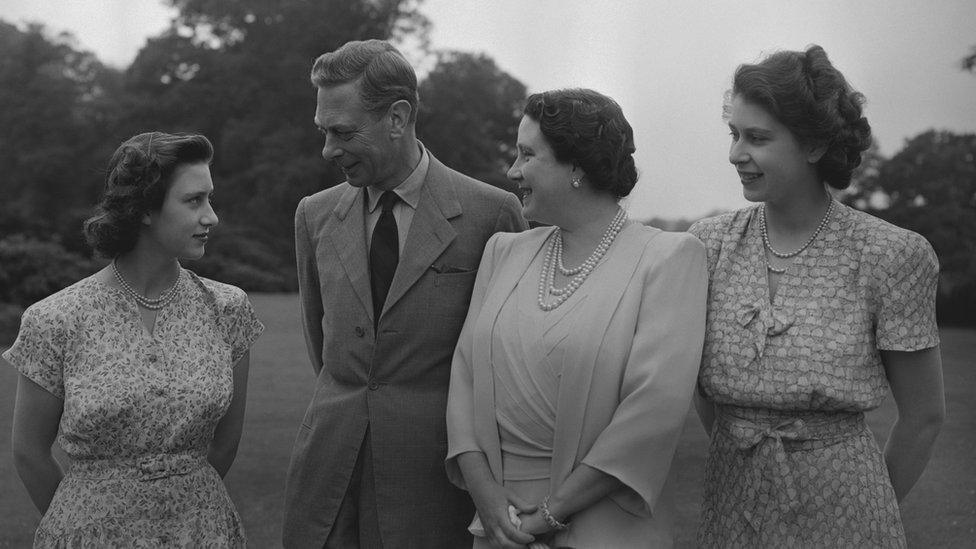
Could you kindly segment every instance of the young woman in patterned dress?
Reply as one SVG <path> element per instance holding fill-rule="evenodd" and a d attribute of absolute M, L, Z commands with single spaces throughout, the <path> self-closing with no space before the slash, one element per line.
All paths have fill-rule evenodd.
<path fill-rule="evenodd" d="M 43 515 L 35 535 L 34 547 L 243 547 L 245 540 L 239 517 L 221 481 L 234 459 L 242 430 L 250 347 L 263 329 L 243 290 L 206 279 L 182 268 L 178 260 L 202 257 L 209 232 L 219 222 L 210 204 L 213 186 L 208 166 L 214 150 L 206 137 L 152 132 L 138 135 L 121 144 L 111 159 L 104 192 L 97 214 L 85 223 L 86 237 L 97 252 L 114 260 L 108 267 L 31 306 L 24 313 L 17 341 L 2 357 L 19 371 L 12 440 L 16 467 L 32 500 Z M 66 473 L 52 456 L 51 447 L 56 438 L 71 461 Z"/>
<path fill-rule="evenodd" d="M 739 66 L 724 107 L 732 138 L 729 158 L 739 174 L 745 198 L 757 205 L 696 223 L 690 230 L 706 244 L 710 276 L 708 323 L 697 401 L 700 416 L 711 437 L 698 542 L 701 547 L 899 547 L 906 545 L 898 505 L 922 473 L 944 417 L 943 383 L 934 302 L 939 264 L 926 239 L 834 201 L 826 187 L 845 189 L 870 142 L 870 128 L 862 113 L 863 96 L 853 91 L 819 45 L 806 50 L 774 53 L 757 64 Z M 864 412 L 880 406 L 890 386 L 899 412 L 883 454 L 865 423 Z"/>

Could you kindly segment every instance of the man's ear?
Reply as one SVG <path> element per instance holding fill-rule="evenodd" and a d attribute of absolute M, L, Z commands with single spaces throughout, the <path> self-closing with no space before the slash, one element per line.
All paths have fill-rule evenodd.
<path fill-rule="evenodd" d="M 390 136 L 396 138 L 402 137 L 405 133 L 410 124 L 410 120 L 413 109 L 408 101 L 402 99 L 393 103 L 388 110 L 388 115 L 391 121 Z"/>

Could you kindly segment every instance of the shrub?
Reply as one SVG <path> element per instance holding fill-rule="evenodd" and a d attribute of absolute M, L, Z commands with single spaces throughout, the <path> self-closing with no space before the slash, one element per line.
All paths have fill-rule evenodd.
<path fill-rule="evenodd" d="M 96 271 L 99 267 L 97 262 L 67 251 L 60 243 L 42 240 L 20 234 L 15 234 L 0 240 L 0 303 L 16 305 L 23 308 L 60 290 Z"/>
<path fill-rule="evenodd" d="M 17 305 L 4 303 L 0 303 L 0 348 L 5 348 L 10 346 L 16 337 L 19 330 L 20 320 L 24 309 Z"/>

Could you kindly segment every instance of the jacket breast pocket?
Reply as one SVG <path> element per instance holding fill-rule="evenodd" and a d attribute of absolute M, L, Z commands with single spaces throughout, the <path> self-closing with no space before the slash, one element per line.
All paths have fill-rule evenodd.
<path fill-rule="evenodd" d="M 466 287 L 470 290 L 473 286 L 475 278 L 477 274 L 477 269 L 471 270 L 454 270 L 442 272 L 437 272 L 434 276 L 435 287 L 442 288 Z"/>
<path fill-rule="evenodd" d="M 428 313 L 433 317 L 462 320 L 466 316 L 477 272 L 476 270 L 433 273 L 434 291 L 428 295 Z"/>

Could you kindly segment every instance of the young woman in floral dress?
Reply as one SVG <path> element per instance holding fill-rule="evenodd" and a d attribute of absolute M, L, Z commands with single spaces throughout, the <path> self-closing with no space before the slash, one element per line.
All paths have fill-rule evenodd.
<path fill-rule="evenodd" d="M 16 467 L 31 498 L 43 515 L 35 535 L 34 547 L 242 547 L 246 543 L 241 522 L 221 480 L 233 462 L 242 430 L 250 347 L 263 330 L 243 290 L 203 278 L 181 267 L 179 260 L 202 257 L 210 230 L 219 222 L 210 204 L 213 186 L 208 166 L 214 150 L 206 137 L 152 132 L 138 135 L 121 144 L 111 159 L 104 194 L 96 215 L 85 223 L 86 236 L 96 251 L 114 260 L 102 270 L 29 307 L 24 313 L 17 341 L 2 357 L 19 371 L 14 418 L 13 445 Z M 50 450 L 56 438 L 71 461 L 64 472 Z"/>

